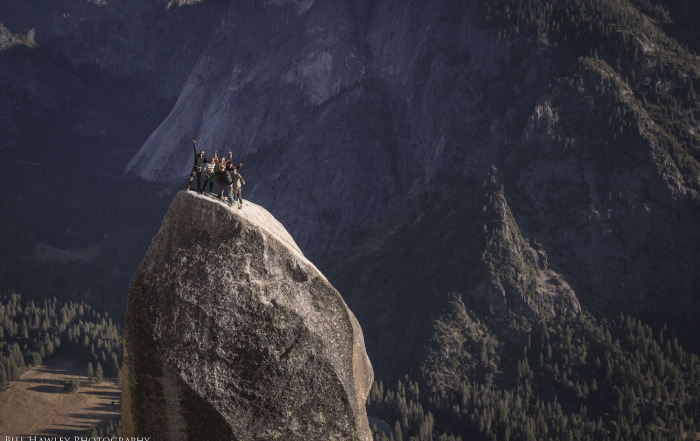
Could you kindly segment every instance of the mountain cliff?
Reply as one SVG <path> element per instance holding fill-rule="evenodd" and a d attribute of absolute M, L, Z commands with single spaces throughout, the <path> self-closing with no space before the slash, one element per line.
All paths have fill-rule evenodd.
<path fill-rule="evenodd" d="M 196 138 L 207 152 L 233 150 L 236 160 L 245 163 L 245 196 L 265 206 L 288 227 L 291 236 L 343 294 L 362 325 L 376 374 L 392 384 L 409 372 L 412 381 L 391 391 L 379 385 L 374 398 L 386 405 L 382 417 L 398 423 L 404 437 L 426 438 L 432 424 L 475 439 L 571 437 L 570 421 L 586 422 L 580 430 L 600 439 L 693 437 L 683 404 L 697 396 L 696 362 L 682 347 L 698 352 L 700 296 L 700 126 L 698 119 L 700 11 L 687 0 L 441 0 L 430 2 L 276 0 L 264 2 L 141 0 L 0 1 L 0 122 L 7 135 L 0 139 L 3 154 L 69 168 L 124 175 L 138 191 L 183 186 L 192 162 L 190 140 Z M 27 223 L 50 238 L 85 236 L 74 228 L 81 213 L 62 209 L 84 198 L 72 178 L 42 176 L 53 185 L 62 182 L 76 192 L 50 191 L 64 222 L 40 214 L 7 217 L 6 242 L 21 250 L 30 249 L 32 236 L 18 236 Z M 82 185 L 101 197 L 120 187 L 100 179 Z M 517 430 L 505 423 L 502 409 L 526 410 Z M 146 223 L 141 217 L 119 213 L 120 228 Z M 25 168 L 7 174 L 7 188 L 25 179 Z M 31 200 L 27 207 L 46 207 L 21 187 L 14 197 Z M 5 262 L 34 275 L 24 261 L 10 254 Z M 111 265 L 99 282 L 111 285 Z"/>
<path fill-rule="evenodd" d="M 569 308 L 550 292 L 605 311 L 629 310 L 658 324 L 675 321 L 682 336 L 696 333 L 700 260 L 699 145 L 700 76 L 694 27 L 698 12 L 673 2 L 534 0 L 525 7 L 511 0 L 415 2 L 316 0 L 257 2 L 152 0 L 147 2 L 0 2 L 3 20 L 0 71 L 5 99 L 0 115 L 8 134 L 0 142 L 23 155 L 39 154 L 44 160 L 94 168 L 93 153 L 103 154 L 102 169 L 180 186 L 191 164 L 190 140 L 196 138 L 207 152 L 233 150 L 235 158 L 246 164 L 247 196 L 261 203 L 288 227 L 294 239 L 344 293 L 368 331 L 368 348 L 380 371 L 398 353 L 410 361 L 453 290 L 478 303 L 525 312 L 535 321 Z M 407 315 L 419 324 L 404 324 Z"/>
<path fill-rule="evenodd" d="M 665 25 L 658 17 L 682 12 L 631 2 L 534 1 L 526 8 L 512 1 L 407 3 L 383 1 L 299 1 L 228 5 L 172 110 L 129 163 L 127 173 L 163 183 L 187 172 L 191 160 L 186 141 L 195 136 L 207 151 L 232 149 L 254 179 L 247 195 L 267 206 L 283 221 L 302 248 L 322 266 L 329 261 L 329 277 L 341 287 L 371 335 L 387 343 L 367 339 L 380 371 L 390 349 L 405 347 L 406 359 L 413 358 L 413 339 L 425 335 L 420 325 L 403 325 L 406 314 L 424 324 L 435 320 L 452 289 L 478 302 L 493 303 L 495 292 L 512 293 L 499 299 L 531 298 L 526 292 L 571 291 L 582 303 L 613 311 L 622 308 L 661 323 L 674 320 L 688 336 L 696 328 L 690 311 L 696 309 L 700 252 L 698 156 L 700 126 L 695 116 L 700 106 L 695 91 L 700 83 L 697 54 L 668 34 L 680 35 L 678 25 Z M 362 308 L 377 301 L 377 292 L 385 306 L 381 312 Z M 519 309 L 523 302 L 502 303 L 501 307 Z M 551 306 L 538 305 L 534 310 L 556 312 Z M 501 211 L 492 211 L 496 199 Z"/>
<path fill-rule="evenodd" d="M 391 2 L 387 0 L 279 0 L 263 2 L 134 0 L 106 1 L 0 2 L 7 31 L 2 31 L 0 72 L 5 86 L 0 117 L 9 134 L 0 143 L 55 158 L 67 152 L 76 166 L 94 167 L 94 150 L 116 160 L 109 165 L 127 176 L 182 187 L 192 159 L 189 140 L 196 138 L 207 152 L 233 150 L 235 158 L 246 164 L 244 195 L 264 205 L 286 225 L 300 247 L 341 290 L 363 326 L 375 369 L 386 379 L 434 365 L 433 354 L 451 353 L 450 341 L 477 343 L 472 336 L 489 334 L 488 341 L 522 343 L 533 329 L 568 313 L 587 309 L 604 318 L 623 310 L 659 329 L 670 322 L 682 343 L 697 348 L 700 271 L 700 165 L 698 10 L 685 1 L 577 0 Z M 458 385 L 460 368 L 443 376 Z M 481 323 L 492 308 L 499 319 Z M 455 339 L 440 338 L 446 329 L 455 331 Z M 43 123 L 67 136 L 57 138 Z"/>
<path fill-rule="evenodd" d="M 323 275 L 306 259 L 284 228 L 264 209 L 248 202 L 242 211 L 202 196 L 183 191 L 176 195 L 134 279 L 128 301 L 125 329 L 123 372 L 122 423 L 125 436 L 148 436 L 155 440 L 210 439 L 260 440 L 271 439 L 304 440 L 371 440 L 365 405 L 373 378 L 372 368 L 365 352 L 362 331 L 351 311 Z"/>

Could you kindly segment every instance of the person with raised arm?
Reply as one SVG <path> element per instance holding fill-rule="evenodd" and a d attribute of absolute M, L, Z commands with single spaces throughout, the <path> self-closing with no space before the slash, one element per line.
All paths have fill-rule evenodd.
<path fill-rule="evenodd" d="M 192 139 L 194 154 L 194 162 L 191 174 L 190 174 L 187 187 L 187 191 L 189 191 L 191 187 L 193 181 L 196 173 L 197 179 L 197 191 L 201 193 L 202 192 L 201 185 L 202 166 L 207 162 L 205 156 L 204 150 L 201 150 L 198 154 L 196 147 L 197 141 Z"/>

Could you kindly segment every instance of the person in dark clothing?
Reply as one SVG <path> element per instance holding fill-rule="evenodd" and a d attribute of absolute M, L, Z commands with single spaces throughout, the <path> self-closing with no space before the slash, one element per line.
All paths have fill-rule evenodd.
<path fill-rule="evenodd" d="M 232 185 L 234 181 L 233 178 L 233 168 L 227 166 L 224 171 L 224 177 L 225 181 L 224 192 L 228 192 L 228 197 L 229 205 L 232 206 L 234 201 L 234 195 Z"/>
<path fill-rule="evenodd" d="M 215 175 L 218 187 L 218 197 L 223 200 L 223 194 L 225 189 L 229 188 L 232 181 L 230 174 L 226 169 L 225 161 L 222 157 L 222 159 L 218 161 L 217 170 Z"/>
<path fill-rule="evenodd" d="M 193 181 L 196 173 L 197 179 L 197 191 L 202 193 L 201 181 L 202 169 L 203 165 L 207 162 L 204 150 L 201 150 L 198 154 L 196 147 L 197 141 L 193 139 L 194 162 L 191 174 L 190 173 L 187 189 L 189 191 L 191 187 Z"/>
<path fill-rule="evenodd" d="M 234 194 L 233 187 L 235 176 L 236 168 L 233 163 L 231 159 L 231 151 L 229 154 L 229 158 L 226 163 L 225 170 L 225 174 L 224 176 L 226 180 L 226 185 L 224 191 L 228 190 L 229 196 L 229 205 L 233 205 L 234 201 Z"/>

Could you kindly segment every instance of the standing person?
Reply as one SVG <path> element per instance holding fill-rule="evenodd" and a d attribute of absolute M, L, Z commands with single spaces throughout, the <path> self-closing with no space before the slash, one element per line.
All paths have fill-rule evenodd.
<path fill-rule="evenodd" d="M 196 173 L 197 179 L 197 191 L 201 193 L 201 180 L 202 168 L 203 164 L 207 162 L 204 155 L 206 153 L 202 149 L 198 154 L 196 147 L 197 141 L 193 139 L 194 160 L 193 168 L 188 181 L 187 189 L 189 192 Z"/>
<path fill-rule="evenodd" d="M 209 193 L 213 195 L 213 186 L 215 178 L 215 174 L 217 166 L 217 160 L 216 155 L 217 151 L 215 149 L 213 157 L 211 157 L 210 162 L 207 162 L 203 167 L 203 171 L 205 179 L 203 188 L 202 193 L 206 191 L 207 184 L 209 184 Z"/>
<path fill-rule="evenodd" d="M 225 167 L 225 163 L 223 159 L 219 160 L 218 157 L 216 163 L 217 163 L 216 168 L 215 177 L 218 189 L 218 193 L 217 194 L 219 199 L 223 199 L 223 192 L 226 185 L 226 180 L 225 176 L 226 172 Z"/>
<path fill-rule="evenodd" d="M 240 169 L 241 168 L 243 164 L 241 163 L 240 162 L 237 166 L 233 163 L 232 158 L 232 150 L 230 150 L 229 153 L 228 158 L 226 161 L 227 166 L 229 165 L 227 164 L 232 164 L 236 169 Z"/>
<path fill-rule="evenodd" d="M 243 164 L 241 163 L 240 162 L 237 166 L 233 163 L 232 158 L 233 153 L 232 150 L 229 150 L 228 155 L 226 162 L 227 167 L 230 165 L 228 164 L 234 165 L 232 166 L 238 169 L 240 169 L 241 168 Z"/>
<path fill-rule="evenodd" d="M 237 207 L 242 210 L 242 198 L 241 193 L 242 189 L 242 185 L 245 185 L 245 182 L 242 176 L 238 173 L 238 169 L 243 165 L 239 163 L 239 167 L 232 167 L 232 172 L 231 172 L 233 184 L 232 185 L 233 188 L 232 201 L 237 198 L 239 206 Z"/>
<path fill-rule="evenodd" d="M 227 167 L 227 163 L 225 159 L 221 158 L 218 162 L 217 170 L 216 174 L 216 178 L 218 186 L 218 198 L 226 201 L 226 196 L 223 195 L 227 193 L 230 198 L 231 196 L 230 203 L 232 203 L 232 193 L 231 189 L 232 179 L 230 171 Z"/>
<path fill-rule="evenodd" d="M 232 185 L 234 181 L 233 176 L 234 176 L 235 168 L 232 163 L 230 159 L 225 164 L 223 179 L 225 180 L 224 193 L 228 189 L 229 199 L 229 205 L 233 205 L 234 199 L 234 194 Z"/>

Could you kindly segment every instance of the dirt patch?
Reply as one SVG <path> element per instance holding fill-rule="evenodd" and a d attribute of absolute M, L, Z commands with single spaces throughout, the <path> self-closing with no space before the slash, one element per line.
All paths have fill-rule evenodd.
<path fill-rule="evenodd" d="M 0 436 L 73 436 L 85 434 L 90 426 L 98 426 L 120 417 L 120 389 L 110 377 L 101 383 L 88 386 L 86 373 L 88 367 L 71 358 L 61 357 L 49 361 L 46 365 L 30 369 L 18 381 L 12 381 L 6 389 L 0 392 Z M 63 384 L 67 378 L 80 378 L 81 385 L 78 393 L 63 393 Z"/>

